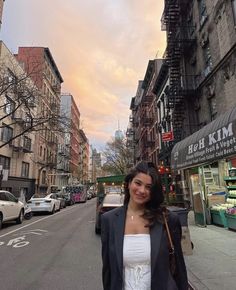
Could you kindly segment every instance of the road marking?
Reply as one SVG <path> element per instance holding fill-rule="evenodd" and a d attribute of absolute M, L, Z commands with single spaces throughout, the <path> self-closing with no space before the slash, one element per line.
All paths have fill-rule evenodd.
<path fill-rule="evenodd" d="M 26 225 L 14 230 L 0 236 L 0 238 L 4 237 L 13 233 L 22 229 L 30 226 L 46 219 L 50 218 L 52 216 L 48 216 L 46 217 L 45 217 L 41 219 L 38 220 Z"/>
<path fill-rule="evenodd" d="M 69 210 L 69 208 L 63 211 L 57 212 L 57 213 L 53 215 L 47 216 L 43 218 L 33 222 L 21 227 L 7 233 L 0 236 L 0 238 L 4 237 L 20 230 L 24 228 L 28 227 L 41 221 L 45 220 L 49 218 L 55 217 L 55 216 L 64 212 L 66 212 L 74 208 L 76 208 L 76 206 L 74 207 L 72 206 Z"/>

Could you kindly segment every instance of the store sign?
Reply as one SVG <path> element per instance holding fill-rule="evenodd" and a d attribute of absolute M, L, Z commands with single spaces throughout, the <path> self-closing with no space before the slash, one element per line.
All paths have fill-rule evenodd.
<path fill-rule="evenodd" d="M 226 157 L 236 155 L 236 108 L 235 108 L 225 115 L 223 115 L 192 135 L 181 141 L 175 145 L 172 151 L 171 161 L 171 165 L 173 169 L 178 169 L 191 167 L 199 164 L 211 162 L 222 159 Z M 233 120 L 227 123 L 225 121 L 227 121 L 227 117 L 231 119 L 233 115 L 234 116 Z M 226 123 L 226 125 L 221 124 Z"/>
<path fill-rule="evenodd" d="M 162 133 L 162 141 L 165 142 L 169 141 L 173 141 L 174 137 L 173 135 L 173 131 L 169 131 L 169 132 Z"/>

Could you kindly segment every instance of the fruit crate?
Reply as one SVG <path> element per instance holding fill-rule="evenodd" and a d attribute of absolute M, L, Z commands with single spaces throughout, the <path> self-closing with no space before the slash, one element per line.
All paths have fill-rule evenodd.
<path fill-rule="evenodd" d="M 236 215 L 229 214 L 225 213 L 225 216 L 228 224 L 228 228 L 236 231 Z"/>
<path fill-rule="evenodd" d="M 212 210 L 214 209 L 210 210 L 212 219 L 212 223 L 216 225 L 218 225 L 224 227 L 228 227 L 228 223 L 225 215 L 225 210 Z"/>

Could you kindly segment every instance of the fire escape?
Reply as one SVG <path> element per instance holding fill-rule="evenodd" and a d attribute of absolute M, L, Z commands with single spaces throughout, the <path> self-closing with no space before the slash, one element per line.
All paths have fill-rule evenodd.
<path fill-rule="evenodd" d="M 196 38 L 188 32 L 193 28 L 189 26 L 186 15 L 188 12 L 188 6 L 193 1 L 189 0 L 166 0 L 162 20 L 162 30 L 166 30 L 167 34 L 166 62 L 169 68 L 169 88 L 167 96 L 168 103 L 168 107 L 172 112 L 172 122 L 174 138 L 174 141 L 171 147 L 185 137 L 184 134 L 184 123 L 186 108 L 185 98 L 193 94 L 194 94 L 194 86 L 192 82 L 189 86 L 189 77 L 183 74 L 182 64 L 186 54 L 190 49 Z"/>
<path fill-rule="evenodd" d="M 145 95 L 141 103 L 141 114 L 140 118 L 141 124 L 141 134 L 140 138 L 141 152 L 141 159 L 143 160 L 147 160 L 149 159 L 149 155 L 151 148 L 155 145 L 155 141 L 151 140 L 150 133 L 150 128 L 153 124 L 154 121 L 153 114 L 150 110 L 150 106 L 153 101 L 154 95 L 152 94 L 150 94 Z"/>

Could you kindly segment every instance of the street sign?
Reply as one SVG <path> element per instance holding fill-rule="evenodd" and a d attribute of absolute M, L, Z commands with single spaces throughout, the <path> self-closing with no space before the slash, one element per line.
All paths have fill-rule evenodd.
<path fill-rule="evenodd" d="M 165 142 L 169 141 L 173 141 L 174 137 L 173 135 L 173 131 L 169 131 L 169 132 L 162 133 L 162 141 Z"/>

